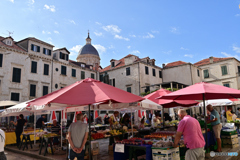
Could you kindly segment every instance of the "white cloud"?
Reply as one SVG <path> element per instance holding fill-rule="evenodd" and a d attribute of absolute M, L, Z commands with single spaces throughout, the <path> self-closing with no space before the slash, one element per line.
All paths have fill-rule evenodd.
<path fill-rule="evenodd" d="M 240 15 L 240 14 L 237 14 L 234 16 L 239 17 Z"/>
<path fill-rule="evenodd" d="M 103 46 L 98 44 L 94 45 L 94 44 L 92 45 L 96 48 L 100 55 L 104 53 L 105 51 L 106 53 L 106 48 Z"/>
<path fill-rule="evenodd" d="M 184 50 L 190 50 L 187 48 L 182 47 L 179 49 Z"/>
<path fill-rule="evenodd" d="M 44 7 L 44 9 L 50 10 L 51 12 L 55 12 L 56 10 L 55 11 L 55 6 L 53 5 L 49 5 L 45 4 Z"/>
<path fill-rule="evenodd" d="M 134 50 L 131 52 L 129 53 L 136 54 L 140 54 L 140 51 L 136 50 Z"/>
<path fill-rule="evenodd" d="M 194 58 L 193 57 L 193 55 L 191 54 L 185 54 L 184 57 Z"/>
<path fill-rule="evenodd" d="M 135 38 L 137 36 L 135 35 L 131 35 L 129 36 Z"/>
<path fill-rule="evenodd" d="M 69 19 L 70 23 L 76 24 L 74 20 L 70 20 Z"/>
<path fill-rule="evenodd" d="M 167 54 L 171 54 L 173 52 L 170 50 L 168 51 L 162 51 L 162 53 Z"/>
<path fill-rule="evenodd" d="M 56 22 L 53 24 L 58 25 L 58 23 Z"/>
<path fill-rule="evenodd" d="M 48 31 L 44 31 L 43 29 L 42 33 L 45 34 L 50 34 L 52 33 Z"/>
<path fill-rule="evenodd" d="M 155 36 L 149 33 L 145 36 L 142 37 L 144 38 L 155 38 Z"/>
<path fill-rule="evenodd" d="M 97 36 L 101 36 L 104 35 L 100 32 L 95 32 L 93 33 Z"/>
<path fill-rule="evenodd" d="M 131 39 L 123 37 L 119 35 L 115 35 L 114 38 L 117 39 L 122 39 L 126 41 L 129 41 Z"/>
<path fill-rule="evenodd" d="M 13 3 L 14 3 L 14 0 L 8 0 Z"/>
<path fill-rule="evenodd" d="M 78 57 L 75 57 L 79 54 L 78 53 L 83 46 L 81 45 L 75 45 L 77 46 L 73 46 L 70 50 L 71 51 L 70 56 L 71 59 L 75 59 Z"/>
<path fill-rule="evenodd" d="M 29 5 L 33 5 L 35 2 L 35 0 L 29 0 L 28 3 Z"/>
<path fill-rule="evenodd" d="M 111 45 L 107 48 L 112 49 L 115 47 L 112 45 Z"/>
<path fill-rule="evenodd" d="M 178 34 L 179 33 L 179 29 L 175 27 L 171 27 L 170 32 L 175 33 L 173 34 Z"/>
<path fill-rule="evenodd" d="M 220 53 L 227 57 L 234 57 L 240 60 L 240 57 L 237 55 L 232 55 L 225 52 L 222 52 Z"/>
<path fill-rule="evenodd" d="M 111 33 L 115 35 L 116 34 L 121 32 L 121 29 L 116 25 L 109 25 L 101 27 L 106 31 Z"/>
<path fill-rule="evenodd" d="M 238 47 L 234 45 L 233 46 L 233 51 L 237 52 L 235 53 L 240 53 L 240 47 Z"/>
<path fill-rule="evenodd" d="M 155 30 L 150 31 L 153 33 L 159 33 L 159 31 Z"/>
<path fill-rule="evenodd" d="M 103 25 L 99 22 L 94 22 L 98 25 Z"/>
<path fill-rule="evenodd" d="M 132 48 L 130 47 L 132 46 L 127 46 L 128 49 Z"/>
<path fill-rule="evenodd" d="M 54 32 L 55 34 L 59 34 L 59 31 L 54 30 Z"/>

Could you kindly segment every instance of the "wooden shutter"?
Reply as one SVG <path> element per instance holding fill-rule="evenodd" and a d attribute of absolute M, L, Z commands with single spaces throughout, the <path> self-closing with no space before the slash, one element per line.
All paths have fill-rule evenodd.
<path fill-rule="evenodd" d="M 35 45 L 31 44 L 31 50 L 34 51 L 34 46 Z"/>
<path fill-rule="evenodd" d="M 43 48 L 43 54 L 46 54 L 46 48 Z"/>
<path fill-rule="evenodd" d="M 152 70 L 153 76 L 157 76 L 156 75 L 154 67 Z"/>
<path fill-rule="evenodd" d="M 67 53 L 66 57 L 66 61 L 68 61 L 68 59 L 69 55 Z"/>
<path fill-rule="evenodd" d="M 31 97 L 35 97 L 36 95 L 36 85 L 32 84 L 30 86 L 30 95 Z"/>
<path fill-rule="evenodd" d="M 159 71 L 159 78 L 162 78 L 162 71 Z"/>
<path fill-rule="evenodd" d="M 48 53 L 51 57 L 51 50 L 48 50 Z"/>
<path fill-rule="evenodd" d="M 150 74 L 148 72 L 148 68 L 149 67 L 145 66 L 145 74 L 149 75 L 147 74 Z"/>
<path fill-rule="evenodd" d="M 43 86 L 43 96 L 48 94 L 48 86 Z"/>
<path fill-rule="evenodd" d="M 60 52 L 59 57 L 61 60 L 62 58 L 62 52 Z"/>
<path fill-rule="evenodd" d="M 37 62 L 33 61 L 32 60 L 31 73 L 37 73 Z"/>
<path fill-rule="evenodd" d="M 48 64 L 44 64 L 44 75 L 49 75 L 49 65 Z"/>
<path fill-rule="evenodd" d="M 115 87 L 115 79 L 111 79 L 114 81 L 112 82 L 114 87 Z"/>
<path fill-rule="evenodd" d="M 2 67 L 3 58 L 3 54 L 0 54 L 0 67 Z"/>
<path fill-rule="evenodd" d="M 21 82 L 21 69 L 17 68 L 13 68 L 12 82 L 16 82 L 19 83 Z"/>

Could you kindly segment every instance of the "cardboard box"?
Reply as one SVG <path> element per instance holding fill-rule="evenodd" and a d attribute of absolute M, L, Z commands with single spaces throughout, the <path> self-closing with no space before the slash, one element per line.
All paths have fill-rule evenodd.
<path fill-rule="evenodd" d="M 229 139 L 238 138 L 238 135 L 229 135 L 231 136 L 227 135 L 222 135 L 221 138 L 224 139 Z"/>
<path fill-rule="evenodd" d="M 223 144 L 223 148 L 234 148 L 239 147 L 239 146 L 238 142 L 237 144 L 229 145 L 231 144 Z"/>
<path fill-rule="evenodd" d="M 109 145 L 109 147 L 108 151 L 113 151 L 113 145 Z"/>
<path fill-rule="evenodd" d="M 98 155 L 99 153 L 99 149 L 92 149 L 92 155 Z"/>
<path fill-rule="evenodd" d="M 230 139 L 222 139 L 223 144 L 238 144 L 239 143 L 238 138 L 234 138 Z"/>

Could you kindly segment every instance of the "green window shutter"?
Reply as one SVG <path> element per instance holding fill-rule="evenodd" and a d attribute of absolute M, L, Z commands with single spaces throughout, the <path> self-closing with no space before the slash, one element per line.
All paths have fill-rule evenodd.
<path fill-rule="evenodd" d="M 221 66 L 222 74 L 223 75 L 227 75 L 228 74 L 227 71 L 227 66 Z"/>
<path fill-rule="evenodd" d="M 40 52 L 40 46 L 37 46 L 37 52 Z"/>
<path fill-rule="evenodd" d="M 0 67 L 2 67 L 3 58 L 3 54 L 0 54 Z"/>
<path fill-rule="evenodd" d="M 48 50 L 48 53 L 51 57 L 51 50 Z"/>
<path fill-rule="evenodd" d="M 34 46 L 35 45 L 31 44 L 31 50 L 34 51 Z"/>
<path fill-rule="evenodd" d="M 43 54 L 45 54 L 46 50 L 47 49 L 43 48 Z"/>
<path fill-rule="evenodd" d="M 204 70 L 204 78 L 209 78 L 209 74 L 208 70 Z"/>

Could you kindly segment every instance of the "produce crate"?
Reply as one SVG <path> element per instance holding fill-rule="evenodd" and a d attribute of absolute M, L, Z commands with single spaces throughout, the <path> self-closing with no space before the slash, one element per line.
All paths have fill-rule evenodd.
<path fill-rule="evenodd" d="M 238 138 L 238 135 L 236 134 L 234 135 L 221 135 L 222 140 L 223 139 L 227 139 Z"/>
<path fill-rule="evenodd" d="M 99 142 L 95 141 L 91 141 L 91 149 L 99 149 Z"/>
<path fill-rule="evenodd" d="M 238 138 L 230 138 L 232 139 L 226 138 L 222 138 L 223 145 L 224 144 L 234 144 L 239 143 L 238 140 Z"/>
<path fill-rule="evenodd" d="M 230 131 L 226 131 L 222 130 L 221 133 L 221 135 L 231 136 L 232 135 L 236 135 L 237 133 L 237 131 L 236 130 Z"/>
<path fill-rule="evenodd" d="M 152 152 L 153 160 L 161 160 L 159 159 L 164 160 L 180 160 L 179 152 L 179 148 L 175 148 L 171 147 L 167 148 L 160 148 L 152 147 Z"/>
<path fill-rule="evenodd" d="M 234 148 L 239 147 L 239 146 L 238 142 L 237 144 L 229 145 L 231 144 L 223 144 L 223 148 Z"/>
<path fill-rule="evenodd" d="M 98 155 L 99 153 L 99 149 L 92 149 L 92 155 Z"/>

